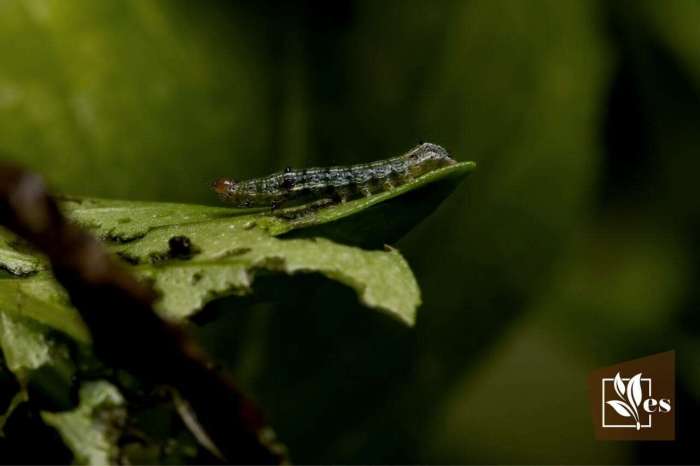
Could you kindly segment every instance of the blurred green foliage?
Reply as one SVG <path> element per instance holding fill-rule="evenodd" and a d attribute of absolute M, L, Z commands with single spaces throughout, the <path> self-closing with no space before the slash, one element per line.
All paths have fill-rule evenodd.
<path fill-rule="evenodd" d="M 669 446 L 593 442 L 585 389 L 585 376 L 595 367 L 671 349 L 678 350 L 679 402 L 689 423 L 700 410 L 699 294 L 694 285 L 699 277 L 697 178 L 700 141 L 700 5 L 693 1 L 447 1 L 233 2 L 37 0 L 0 1 L 0 138 L 3 152 L 43 173 L 57 189 L 74 194 L 163 201 L 215 202 L 206 184 L 217 176 L 249 177 L 292 166 L 366 161 L 396 155 L 422 138 L 444 145 L 459 160 L 477 160 L 480 172 L 399 244 L 422 288 L 424 301 L 415 330 L 402 329 L 378 315 L 358 313 L 353 295 L 331 285 L 277 307 L 263 305 L 235 314 L 232 300 L 218 301 L 220 317 L 201 326 L 202 338 L 264 407 L 297 462 L 427 462 L 667 462 L 698 459 L 685 424 L 679 425 L 680 440 Z M 336 303 L 334 313 L 324 312 L 330 301 Z"/>

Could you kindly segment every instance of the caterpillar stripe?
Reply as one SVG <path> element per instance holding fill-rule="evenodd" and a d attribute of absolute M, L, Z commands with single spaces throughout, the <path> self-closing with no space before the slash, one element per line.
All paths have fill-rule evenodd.
<path fill-rule="evenodd" d="M 301 204 L 314 201 L 323 200 L 342 202 L 386 191 L 438 168 L 456 164 L 443 147 L 429 143 L 424 143 L 415 147 L 403 155 L 369 163 L 351 165 L 302 169 L 287 169 L 264 177 L 239 182 L 230 178 L 222 178 L 215 181 L 211 186 L 222 200 L 240 207 L 269 207 L 276 208 L 285 204 Z"/>

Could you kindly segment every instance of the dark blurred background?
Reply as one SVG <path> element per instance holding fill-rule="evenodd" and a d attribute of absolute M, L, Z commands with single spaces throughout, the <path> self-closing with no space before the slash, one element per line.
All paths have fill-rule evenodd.
<path fill-rule="evenodd" d="M 558 463 L 698 462 L 692 427 L 700 414 L 700 243 L 700 207 L 696 181 L 700 167 L 700 5 L 699 1 L 426 1 L 406 0 L 307 1 L 3 0 L 0 6 L 0 149 L 43 174 L 57 190 L 79 195 L 216 204 L 207 184 L 218 176 L 253 177 L 290 166 L 354 163 L 398 155 L 421 140 L 442 144 L 459 160 L 477 160 L 479 169 L 435 213 L 397 244 L 415 271 L 424 299 L 415 330 L 358 307 L 353 293 L 327 284 L 308 300 L 246 307 L 231 298 L 213 305 L 225 311 L 199 329 L 211 349 L 263 406 L 297 463 Z M 591 369 L 671 349 L 677 350 L 679 440 L 673 443 L 595 442 L 585 382 Z"/>

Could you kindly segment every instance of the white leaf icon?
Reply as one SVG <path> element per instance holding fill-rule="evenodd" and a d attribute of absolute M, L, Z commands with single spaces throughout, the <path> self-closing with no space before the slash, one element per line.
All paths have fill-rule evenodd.
<path fill-rule="evenodd" d="M 609 405 L 620 415 L 624 417 L 634 417 L 630 409 L 626 403 L 620 401 L 614 400 L 605 402 Z"/>
<path fill-rule="evenodd" d="M 632 377 L 628 383 L 627 390 L 628 399 L 634 408 L 640 405 L 642 400 L 641 376 L 642 374 L 640 372 Z"/>
<path fill-rule="evenodd" d="M 623 399 L 624 400 L 625 399 L 624 394 L 625 396 L 625 386 L 624 382 L 623 382 L 619 372 L 615 375 L 614 382 L 614 388 L 619 398 Z"/>
<path fill-rule="evenodd" d="M 629 402 L 629 407 L 631 411 L 636 422 L 636 426 L 637 430 L 640 430 L 640 421 L 639 414 L 637 408 L 640 405 L 642 396 L 641 383 L 641 373 L 638 373 L 631 378 L 628 383 L 626 389 L 627 398 Z"/>

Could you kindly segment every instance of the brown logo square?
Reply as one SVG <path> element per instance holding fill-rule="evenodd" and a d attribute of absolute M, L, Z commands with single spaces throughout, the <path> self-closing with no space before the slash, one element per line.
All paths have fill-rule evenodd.
<path fill-rule="evenodd" d="M 669 351 L 595 370 L 588 380 L 595 434 L 598 440 L 675 440 L 675 351 Z"/>

